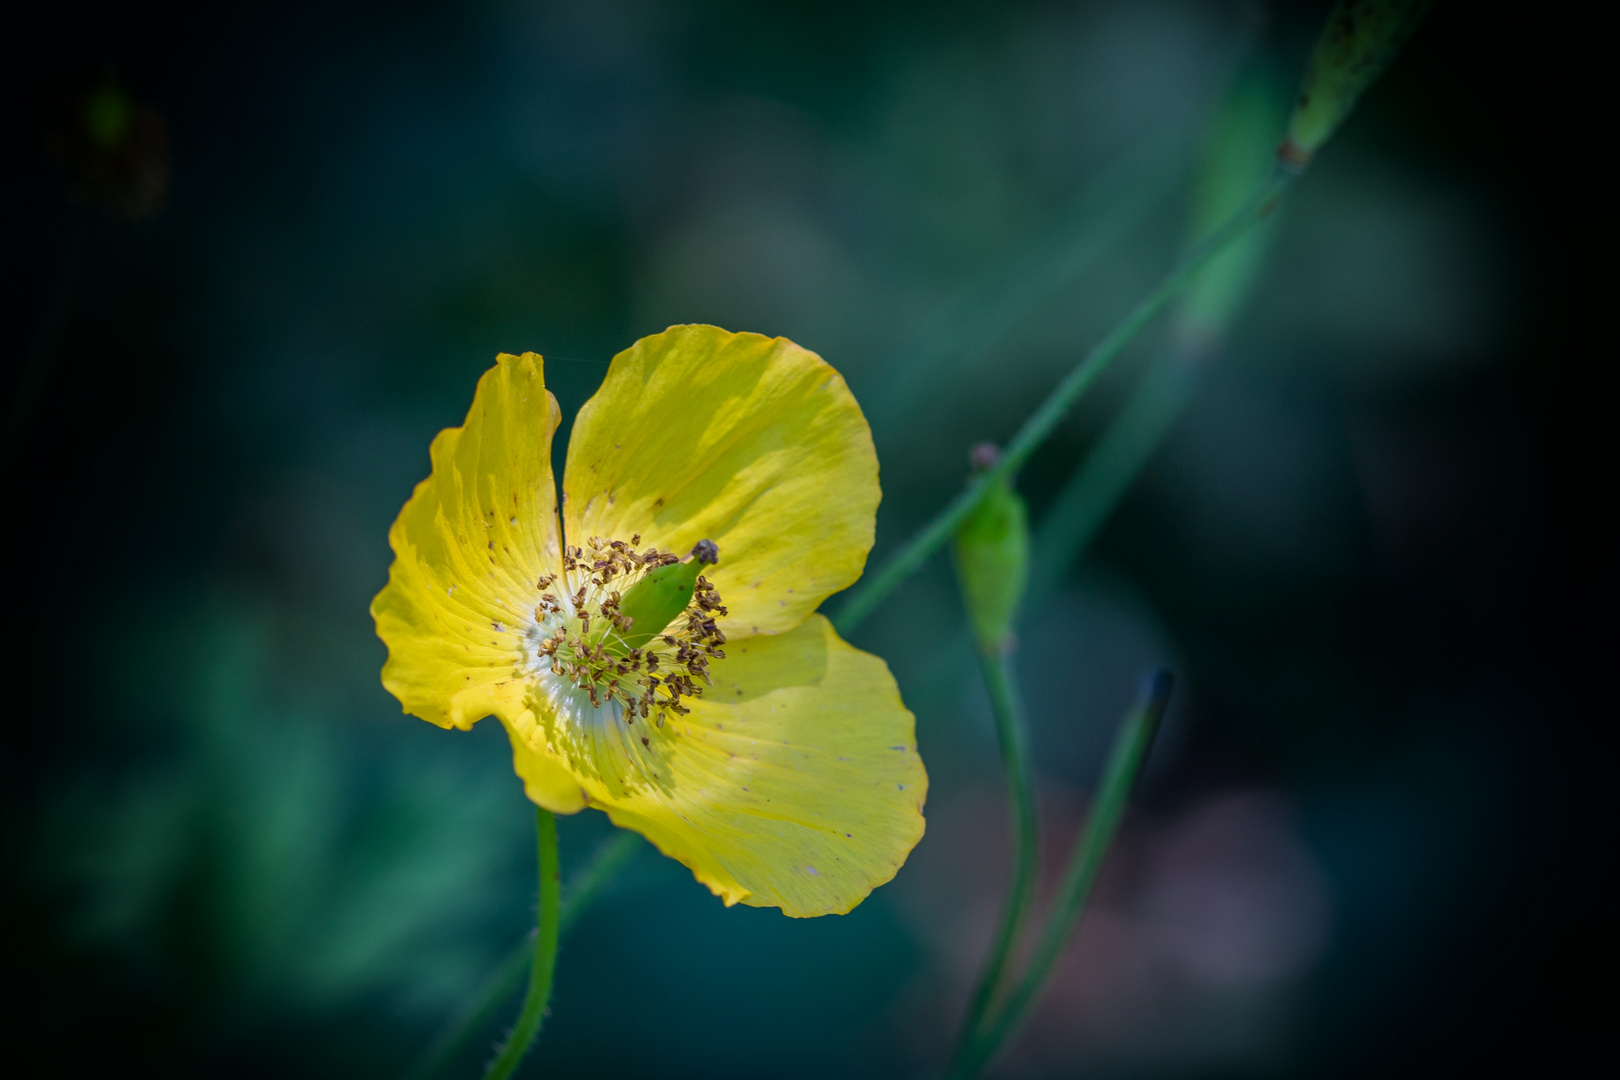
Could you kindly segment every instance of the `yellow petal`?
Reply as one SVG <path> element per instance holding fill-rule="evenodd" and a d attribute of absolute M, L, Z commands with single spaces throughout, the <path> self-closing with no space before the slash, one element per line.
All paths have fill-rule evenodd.
<path fill-rule="evenodd" d="M 389 532 L 394 558 L 387 585 L 374 599 L 370 610 L 389 653 L 382 681 L 408 712 L 440 726 L 466 728 L 491 713 L 515 722 L 524 706 L 523 685 L 514 679 L 522 627 L 531 622 L 538 576 L 556 571 L 560 555 L 549 447 L 561 413 L 544 385 L 541 356 L 529 352 L 520 357 L 503 353 L 481 379 L 464 427 L 442 430 L 431 446 L 432 474 L 418 485 Z"/>
<path fill-rule="evenodd" d="M 555 813 L 575 813 L 587 805 L 586 796 L 577 779 L 556 756 L 531 747 L 529 738 L 537 729 L 532 712 L 521 709 L 509 713 L 513 718 L 504 723 L 513 748 L 515 771 L 524 784 L 527 797 L 536 804 Z"/>
<path fill-rule="evenodd" d="M 684 555 L 699 539 L 713 539 L 719 546 L 720 564 L 708 574 L 731 614 L 719 624 L 728 637 L 778 633 L 796 626 L 826 597 L 858 579 L 872 543 L 879 494 L 877 461 L 867 422 L 840 375 L 816 355 L 789 341 L 695 325 L 679 326 L 640 341 L 616 357 L 599 391 L 583 407 L 571 434 L 564 484 L 564 520 L 569 544 L 583 544 L 592 535 L 626 540 L 638 532 L 645 543 Z"/>
<path fill-rule="evenodd" d="M 642 833 L 666 854 L 680 861 L 729 905 L 777 906 L 792 917 L 848 912 L 876 887 L 891 879 L 922 835 L 927 779 L 914 742 L 914 723 L 884 662 L 841 641 L 826 619 L 816 614 L 791 632 L 732 641 L 711 668 L 713 682 L 685 716 L 670 714 L 661 728 L 640 718 L 625 728 L 633 745 L 657 763 L 627 789 L 596 778 L 582 779 L 591 803 L 605 809 L 616 823 Z"/>

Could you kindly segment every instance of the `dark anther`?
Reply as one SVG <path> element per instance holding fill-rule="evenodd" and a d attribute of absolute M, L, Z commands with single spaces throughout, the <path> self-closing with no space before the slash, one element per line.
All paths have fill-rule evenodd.
<path fill-rule="evenodd" d="M 696 557 L 700 563 L 711 565 L 718 563 L 718 547 L 711 539 L 705 539 L 698 542 L 692 550 L 692 555 Z"/>

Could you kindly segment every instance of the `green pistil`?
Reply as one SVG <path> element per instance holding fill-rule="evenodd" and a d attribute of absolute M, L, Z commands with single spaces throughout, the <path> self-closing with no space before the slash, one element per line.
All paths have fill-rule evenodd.
<path fill-rule="evenodd" d="M 620 614 L 632 620 L 630 629 L 617 634 L 616 652 L 643 647 L 684 612 L 692 601 L 699 576 L 704 566 L 718 562 L 718 551 L 712 541 L 705 540 L 695 547 L 691 556 L 684 562 L 660 566 L 652 570 L 623 594 L 618 607 Z"/>
<path fill-rule="evenodd" d="M 618 702 L 628 723 L 654 715 L 661 727 L 665 710 L 686 714 L 681 698 L 701 696 L 699 682 L 708 683 L 708 660 L 723 658 L 724 635 L 715 620 L 727 614 L 718 594 L 699 571 L 718 560 L 718 549 L 711 540 L 700 541 L 686 562 L 653 548 L 637 553 L 639 535 L 628 543 L 591 538 L 587 550 L 572 546 L 563 552 L 563 575 L 548 575 L 536 583 L 541 590 L 561 589 L 543 592 L 534 617 L 543 622 L 558 615 L 566 616 L 539 648 L 554 672 L 586 693 L 594 707 Z"/>

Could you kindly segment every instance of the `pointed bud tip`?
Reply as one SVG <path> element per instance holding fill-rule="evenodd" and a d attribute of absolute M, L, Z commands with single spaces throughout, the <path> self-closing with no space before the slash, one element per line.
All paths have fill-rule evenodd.
<path fill-rule="evenodd" d="M 1278 159 L 1280 166 L 1296 173 L 1304 170 L 1314 155 L 1348 116 L 1360 95 L 1381 76 L 1406 41 L 1429 6 L 1427 0 L 1338 0 L 1318 41 L 1288 125 L 1288 135 Z"/>
<path fill-rule="evenodd" d="M 1161 701 L 1169 696 L 1173 683 L 1173 677 L 1170 671 L 1161 668 L 1155 670 L 1144 678 L 1141 690 L 1142 698 L 1154 701 Z"/>
<path fill-rule="evenodd" d="M 994 443 L 986 441 L 975 444 L 971 449 L 969 454 L 970 462 L 974 470 L 982 472 L 990 469 L 1000 462 L 1002 454 L 1001 449 Z"/>

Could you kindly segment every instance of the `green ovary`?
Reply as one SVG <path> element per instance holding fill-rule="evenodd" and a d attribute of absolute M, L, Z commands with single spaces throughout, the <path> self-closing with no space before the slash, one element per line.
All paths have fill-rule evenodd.
<path fill-rule="evenodd" d="M 713 542 L 701 541 L 686 562 L 654 548 L 636 552 L 639 534 L 627 542 L 591 537 L 586 549 L 571 547 L 563 552 L 563 574 L 545 577 L 538 583 L 543 592 L 534 614 L 542 636 L 536 650 L 550 672 L 583 693 L 596 709 L 616 705 L 625 723 L 652 716 L 661 725 L 666 711 L 686 715 L 682 699 L 699 697 L 710 680 L 708 662 L 725 657 L 719 646 L 726 641 L 715 620 L 727 614 L 718 594 L 699 571 L 719 558 Z"/>
<path fill-rule="evenodd" d="M 624 650 L 640 648 L 665 629 L 683 613 L 692 602 L 696 585 L 703 567 L 717 562 L 718 552 L 712 541 L 702 541 L 687 561 L 657 567 L 624 592 L 618 606 L 621 614 L 631 620 L 631 628 L 615 635 L 617 647 Z"/>

